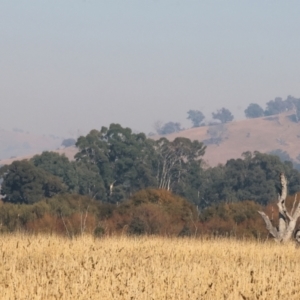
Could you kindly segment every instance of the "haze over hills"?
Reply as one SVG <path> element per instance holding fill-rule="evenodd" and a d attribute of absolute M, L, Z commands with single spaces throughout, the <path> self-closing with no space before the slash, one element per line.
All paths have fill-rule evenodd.
<path fill-rule="evenodd" d="M 204 158 L 208 165 L 215 166 L 220 163 L 224 164 L 228 160 L 232 158 L 240 158 L 243 152 L 250 151 L 258 151 L 264 153 L 276 152 L 288 154 L 293 161 L 299 163 L 300 145 L 300 124 L 292 121 L 293 112 L 286 112 L 281 114 L 265 117 L 235 121 L 224 124 L 192 128 L 164 136 L 171 140 L 177 137 L 185 137 L 194 140 L 198 140 L 205 143 L 207 147 Z M 13 161 L 19 159 L 28 159 L 34 155 L 46 150 L 56 151 L 61 154 L 65 154 L 69 159 L 73 159 L 77 151 L 76 146 L 59 149 L 62 139 L 51 136 L 35 136 L 30 134 L 19 132 L 11 132 L 0 130 L 0 153 L 2 156 L 1 164 L 9 164 Z"/>
<path fill-rule="evenodd" d="M 52 135 L 37 135 L 22 131 L 21 129 L 15 129 L 12 131 L 0 129 L 0 159 L 2 160 L 17 157 L 32 155 L 48 150 L 53 150 L 57 149 L 61 145 L 63 138 Z"/>
<path fill-rule="evenodd" d="M 256 151 L 268 153 L 280 150 L 287 153 L 294 161 L 299 162 L 297 158 L 300 153 L 300 124 L 292 121 L 293 112 L 286 112 L 281 114 L 264 117 L 231 122 L 223 124 L 193 128 L 168 135 L 167 138 L 172 140 L 180 136 L 195 140 L 203 141 L 207 146 L 204 160 L 211 166 L 215 166 L 220 163 L 224 164 L 228 159 L 241 157 L 242 153 L 248 151 Z"/>

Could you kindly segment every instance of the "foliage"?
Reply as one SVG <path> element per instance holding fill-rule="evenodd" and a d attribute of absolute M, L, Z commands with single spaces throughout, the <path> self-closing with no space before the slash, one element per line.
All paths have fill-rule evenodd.
<path fill-rule="evenodd" d="M 1 189 L 1 193 L 4 197 L 4 201 L 8 202 L 17 203 L 25 203 L 30 204 L 38 201 L 45 197 L 50 198 L 56 194 L 64 192 L 66 189 L 62 181 L 58 178 L 35 166 L 30 162 L 25 160 L 21 161 L 16 161 L 11 164 L 7 169 Z"/>
<path fill-rule="evenodd" d="M 156 141 L 147 138 L 143 133 L 135 134 L 128 128 L 124 128 L 117 124 L 111 124 L 109 128 L 102 127 L 101 131 L 93 130 L 86 136 L 81 136 L 76 143 L 79 150 L 75 161 L 71 162 L 63 155 L 47 151 L 33 157 L 30 161 L 13 163 L 13 165 L 1 167 L 0 172 L 4 178 L 2 192 L 6 196 L 5 201 L 9 201 L 21 203 L 32 203 L 59 193 L 64 192 L 75 194 L 87 195 L 94 199 L 115 203 L 122 201 L 138 190 L 150 187 L 171 189 L 185 197 L 187 190 L 190 195 L 197 193 L 190 184 L 190 173 L 193 168 L 195 174 L 200 172 L 201 166 L 201 158 L 204 154 L 205 147 L 202 143 L 184 138 L 177 138 L 172 142 L 164 138 Z"/>
<path fill-rule="evenodd" d="M 102 127 L 100 131 L 93 130 L 86 136 L 80 137 L 77 142 L 78 152 L 75 161 L 71 162 L 64 156 L 49 152 L 34 156 L 30 161 L 17 161 L 10 165 L 0 168 L 0 173 L 3 178 L 1 194 L 5 196 L 1 219 L 7 231 L 21 227 L 34 231 L 41 227 L 46 231 L 47 226 L 56 232 L 64 232 L 68 229 L 70 236 L 81 233 L 84 212 L 89 226 L 89 231 L 99 235 L 109 232 L 120 232 L 124 230 L 131 234 L 161 234 L 162 232 L 179 235 L 193 235 L 198 225 L 195 215 L 195 206 L 189 207 L 174 201 L 175 197 L 183 197 L 202 210 L 210 206 L 225 203 L 229 205 L 245 200 L 252 200 L 261 205 L 266 205 L 277 198 L 279 173 L 283 171 L 287 175 L 289 192 L 292 194 L 300 190 L 300 174 L 289 161 L 282 162 L 276 155 L 245 152 L 242 158 L 229 160 L 226 164 L 211 168 L 203 166 L 203 157 L 206 148 L 203 143 L 185 138 L 177 138 L 171 141 L 163 137 L 156 141 L 149 139 L 142 133 L 135 134 L 128 128 L 124 128 L 117 124 L 111 124 L 109 128 Z M 204 222 L 206 229 L 220 227 L 224 231 L 244 222 L 245 218 L 240 214 L 226 220 L 219 215 Z M 212 131 L 210 135 L 218 137 L 222 128 L 222 138 L 226 129 L 225 124 L 214 127 L 216 132 Z M 285 153 L 276 151 L 282 158 Z M 187 211 L 192 210 L 192 219 Z M 18 207 L 9 204 L 16 203 Z M 28 209 L 21 204 L 27 205 Z"/>
<path fill-rule="evenodd" d="M 77 191 L 77 183 L 78 181 L 76 171 L 74 165 L 70 163 L 69 159 L 64 155 L 60 155 L 54 152 L 46 151 L 39 155 L 35 155 L 31 160 L 33 165 L 55 176 L 60 178 L 67 186 L 69 192 Z"/>
<path fill-rule="evenodd" d="M 94 198 L 99 199 L 103 199 L 105 192 L 104 184 L 96 166 L 79 162 L 70 162 L 65 155 L 60 155 L 54 152 L 48 152 L 46 151 L 39 155 L 34 156 L 31 160 L 33 164 L 37 167 L 42 169 L 61 179 L 68 188 L 68 192 L 73 193 L 78 193 L 82 195 L 88 195 Z"/>
<path fill-rule="evenodd" d="M 120 125 L 112 124 L 109 129 L 103 127 L 100 132 L 95 130 L 91 131 L 86 137 L 79 137 L 77 144 L 80 151 L 76 156 L 76 160 L 87 166 L 93 166 L 97 168 L 99 174 L 103 180 L 106 194 L 102 194 L 102 200 L 115 203 L 125 199 L 131 194 L 141 189 L 149 187 L 155 187 L 169 189 L 176 191 L 182 190 L 189 186 L 188 177 L 189 170 L 192 168 L 201 168 L 201 157 L 204 155 L 205 147 L 202 143 L 184 138 L 177 138 L 172 142 L 164 138 L 154 141 L 146 138 L 145 134 L 135 134 L 128 128 L 122 128 Z"/>
<path fill-rule="evenodd" d="M 74 163 L 75 168 L 77 176 L 77 180 L 78 187 L 77 192 L 81 195 L 87 195 L 94 199 L 101 200 L 105 200 L 107 196 L 107 194 L 102 176 L 99 173 L 97 166 L 90 164 L 86 164 L 82 162 L 79 161 Z"/>
<path fill-rule="evenodd" d="M 129 200 L 124 202 L 115 210 L 112 222 L 114 226 L 113 231 L 124 230 L 126 227 L 129 234 L 149 234 L 172 235 L 179 235 L 183 228 L 188 228 L 193 232 L 193 222 L 197 222 L 197 212 L 195 206 L 194 206 L 186 200 L 165 190 L 149 189 L 145 189 L 134 194 Z"/>
<path fill-rule="evenodd" d="M 75 146 L 74 145 L 76 144 L 76 140 L 72 138 L 67 138 L 69 139 L 65 139 L 63 140 L 61 145 L 65 147 Z"/>
<path fill-rule="evenodd" d="M 300 171 L 300 165 L 298 157 L 297 157 L 295 161 L 292 157 L 291 159 L 290 155 L 287 152 L 281 149 L 277 149 L 270 151 L 269 154 L 275 155 L 279 157 L 279 159 L 283 162 L 287 162 L 287 165 L 290 161 L 291 162 L 294 168 L 298 171 Z"/>
<path fill-rule="evenodd" d="M 273 100 L 267 102 L 267 107 L 264 113 L 267 116 L 279 114 L 286 111 L 293 111 L 296 113 L 292 115 L 291 114 L 290 119 L 293 121 L 298 123 L 300 119 L 300 98 L 296 98 L 292 96 L 289 95 L 284 101 L 281 97 L 277 97 Z"/>
<path fill-rule="evenodd" d="M 261 209 L 261 205 L 258 204 L 253 201 L 242 201 L 234 203 L 221 203 L 217 205 L 214 205 L 205 209 L 200 213 L 199 218 L 203 225 L 202 229 L 202 233 L 205 234 L 229 235 L 241 237 L 241 236 L 254 237 L 261 237 L 265 231 L 264 224 L 259 215 L 257 211 Z"/>
<path fill-rule="evenodd" d="M 205 117 L 203 113 L 201 111 L 197 110 L 190 110 L 186 113 L 188 114 L 188 118 L 187 119 L 191 120 L 191 121 L 193 125 L 193 127 L 197 127 L 201 126 L 202 121 L 206 118 Z"/>
<path fill-rule="evenodd" d="M 251 103 L 245 110 L 245 116 L 248 118 L 258 118 L 264 116 L 264 111 L 262 107 L 255 103 Z"/>
<path fill-rule="evenodd" d="M 157 133 L 160 135 L 166 135 L 178 132 L 182 130 L 181 125 L 180 123 L 176 122 L 168 122 L 159 128 L 157 128 Z"/>
<path fill-rule="evenodd" d="M 234 117 L 231 112 L 227 109 L 223 107 L 223 108 L 220 109 L 216 111 L 218 112 L 212 113 L 213 119 L 216 119 L 221 121 L 221 123 L 225 123 L 230 122 L 234 119 Z"/>
<path fill-rule="evenodd" d="M 252 201 L 245 200 L 247 201 L 243 201 L 232 203 L 226 203 L 224 202 L 217 205 L 213 205 L 203 210 L 199 216 L 200 220 L 203 222 L 209 221 L 214 218 L 218 218 L 227 221 L 231 219 L 237 224 L 241 223 L 248 219 L 259 220 L 261 219 L 257 212 L 262 206 Z"/>
<path fill-rule="evenodd" d="M 240 237 L 250 237 L 261 238 L 267 234 L 262 220 L 256 212 L 262 209 L 260 205 L 253 201 L 223 202 L 214 204 L 203 209 L 199 213 L 197 207 L 185 199 L 165 190 L 147 189 L 136 193 L 128 200 L 118 205 L 108 204 L 93 200 L 89 197 L 66 194 L 57 195 L 50 199 L 45 199 L 33 204 L 23 204 L 17 205 L 10 203 L 1 203 L 0 208 L 1 232 L 12 232 L 18 230 L 24 230 L 32 232 L 56 233 L 71 237 L 88 232 L 99 237 L 103 235 L 125 233 L 137 235 L 145 234 L 172 235 L 178 236 L 191 235 L 222 235 Z M 264 210 L 270 215 L 274 215 L 271 202 Z M 287 205 L 289 209 L 295 197 L 288 197 Z"/>
<path fill-rule="evenodd" d="M 92 200 L 91 197 L 73 194 L 59 194 L 50 198 L 45 198 L 33 204 L 15 204 L 7 202 L 3 203 L 0 202 L 0 220 L 1 224 L 0 229 L 1 232 L 12 232 L 18 230 L 25 230 L 31 232 L 39 232 L 56 233 L 66 235 L 68 233 L 73 236 L 78 234 L 82 234 L 87 228 L 91 234 L 97 226 L 96 221 L 99 223 L 111 217 L 112 217 L 113 211 L 116 207 L 110 204 Z"/>
<path fill-rule="evenodd" d="M 117 124 L 111 124 L 109 128 L 104 127 L 99 131 L 93 130 L 85 137 L 80 137 L 76 144 L 80 151 L 76 156 L 76 160 L 87 166 L 90 170 L 95 166 L 104 183 L 105 194 L 102 195 L 102 200 L 106 200 L 112 202 L 117 202 L 129 196 L 131 193 L 147 186 L 155 186 L 155 170 L 153 167 L 155 163 L 154 141 L 146 138 L 143 133 L 135 134 L 128 128 L 123 128 Z"/>
<path fill-rule="evenodd" d="M 177 138 L 171 142 L 165 138 L 162 138 L 155 143 L 155 150 L 158 155 L 157 176 L 157 187 L 171 190 L 183 196 L 183 190 L 190 188 L 190 177 L 189 175 L 192 169 L 200 172 L 202 159 L 201 159 L 205 152 L 205 146 L 199 141 L 192 141 L 186 138 Z"/>
<path fill-rule="evenodd" d="M 286 175 L 289 183 L 289 192 L 292 194 L 300 189 L 300 173 L 294 169 L 291 162 L 281 162 L 277 156 L 255 152 L 253 153 L 247 152 L 243 154 L 243 159 L 232 159 L 227 161 L 226 165 L 220 165 L 213 168 L 209 168 L 203 172 L 203 179 L 199 191 L 200 195 L 199 204 L 202 208 L 213 203 L 218 203 L 224 201 L 229 202 L 233 202 L 245 200 L 252 200 L 264 205 L 277 198 L 277 190 L 279 174 L 283 171 Z"/>
<path fill-rule="evenodd" d="M 288 110 L 292 108 L 291 106 L 293 101 L 291 101 L 291 98 L 289 101 L 285 101 L 281 98 L 280 97 L 276 97 L 274 100 L 270 100 L 266 105 L 267 106 L 265 112 L 263 113 L 267 116 L 279 114 Z"/>
<path fill-rule="evenodd" d="M 293 161 L 292 159 L 287 152 L 280 149 L 276 149 L 268 153 L 270 154 L 278 156 L 282 162 L 289 161 Z"/>

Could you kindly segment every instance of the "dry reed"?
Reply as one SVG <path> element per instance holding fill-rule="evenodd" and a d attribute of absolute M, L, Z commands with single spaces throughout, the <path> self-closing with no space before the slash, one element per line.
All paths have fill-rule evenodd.
<path fill-rule="evenodd" d="M 98 239 L 86 236 L 71 240 L 54 236 L 30 236 L 20 234 L 0 236 L 1 261 L 0 288 L 1 299 L 142 299 L 283 299 L 300 299 L 300 251 L 293 244 L 279 245 L 272 242 L 263 243 L 222 239 L 211 239 L 205 240 L 185 238 L 184 239 L 151 237 L 132 238 L 120 237 L 113 237 Z"/>

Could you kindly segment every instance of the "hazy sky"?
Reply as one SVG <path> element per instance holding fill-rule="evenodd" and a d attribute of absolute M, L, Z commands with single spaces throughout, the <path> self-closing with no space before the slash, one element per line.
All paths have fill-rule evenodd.
<path fill-rule="evenodd" d="M 252 102 L 262 105 L 279 95 L 285 99 L 288 94 L 300 98 L 300 1 L 229 1 L 162 1 L 141 0 L 135 1 L 63 0 L 0 0 L 0 128 L 9 129 L 16 127 L 38 133 L 50 133 L 67 136 L 79 129 L 82 133 L 115 122 L 139 131 L 151 132 L 155 121 L 179 121 L 186 127 L 191 125 L 186 119 L 188 109 L 199 109 L 211 120 L 211 112 L 224 106 L 230 109 L 237 119 L 243 118 L 245 108 Z"/>

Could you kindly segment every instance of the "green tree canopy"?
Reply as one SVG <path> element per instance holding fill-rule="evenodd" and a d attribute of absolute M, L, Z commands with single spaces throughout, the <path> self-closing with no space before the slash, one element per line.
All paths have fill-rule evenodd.
<path fill-rule="evenodd" d="M 258 118 L 264 116 L 264 111 L 262 107 L 255 103 L 251 103 L 245 110 L 245 116 L 248 118 Z"/>
<path fill-rule="evenodd" d="M 78 181 L 76 169 L 74 164 L 70 162 L 68 158 L 64 155 L 53 152 L 46 151 L 39 155 L 35 155 L 30 161 L 37 167 L 53 175 L 58 177 L 65 183 L 68 188 L 68 192 L 78 192 Z"/>
<path fill-rule="evenodd" d="M 213 119 L 217 119 L 221 121 L 221 123 L 226 123 L 231 122 L 234 118 L 234 117 L 231 112 L 227 109 L 223 107 L 217 111 L 218 112 L 212 113 Z"/>
<path fill-rule="evenodd" d="M 4 175 L 4 180 L 1 189 L 1 193 L 4 197 L 4 201 L 8 202 L 17 203 L 22 203 L 31 204 L 36 202 L 40 200 L 45 197 L 48 198 L 53 197 L 54 195 L 67 191 L 62 181 L 58 178 L 45 171 L 34 166 L 32 163 L 25 160 L 20 161 L 15 161 L 6 169 L 6 173 Z"/>
<path fill-rule="evenodd" d="M 93 130 L 85 137 L 80 137 L 76 144 L 80 151 L 76 156 L 76 160 L 88 165 L 92 165 L 96 166 L 103 180 L 106 191 L 107 200 L 114 202 L 121 200 L 135 191 L 146 186 L 154 186 L 156 181 L 153 165 L 155 160 L 155 155 L 153 146 L 154 141 L 146 138 L 145 134 L 141 133 L 137 134 L 132 133 L 131 129 L 122 127 L 118 124 L 111 124 L 109 128 L 104 127 L 99 131 Z"/>
<path fill-rule="evenodd" d="M 201 126 L 202 121 L 206 118 L 205 117 L 203 113 L 201 111 L 197 110 L 190 110 L 187 113 L 188 115 L 187 119 L 191 120 L 191 121 L 193 125 L 193 127 L 197 127 Z"/>
<path fill-rule="evenodd" d="M 289 104 L 281 98 L 279 97 L 277 97 L 273 100 L 269 100 L 271 101 L 267 102 L 267 106 L 265 112 L 263 113 L 267 116 L 279 114 L 288 110 Z"/>
<path fill-rule="evenodd" d="M 158 155 L 157 174 L 157 187 L 167 189 L 186 197 L 188 196 L 191 201 L 195 202 L 196 200 L 195 196 L 197 193 L 198 184 L 194 182 L 199 179 L 198 176 L 201 171 L 202 158 L 205 152 L 206 146 L 202 143 L 198 141 L 192 141 L 189 139 L 180 137 L 171 142 L 165 138 L 162 138 L 155 143 L 155 150 Z M 191 178 L 193 174 L 196 178 Z"/>
<path fill-rule="evenodd" d="M 288 179 L 289 189 L 289 193 L 292 194 L 300 190 L 300 173 L 294 169 L 292 163 L 288 162 L 281 162 L 278 156 L 256 152 L 252 153 L 248 152 L 243 154 L 243 159 L 229 159 L 225 165 L 207 169 L 203 175 L 203 179 L 200 191 L 202 201 L 201 205 L 206 207 L 209 203 L 228 202 L 234 202 L 244 200 L 253 200 L 261 204 L 265 205 L 269 202 L 277 198 L 278 191 L 275 186 L 278 186 L 279 174 L 284 171 Z"/>
<path fill-rule="evenodd" d="M 157 133 L 161 135 L 165 135 L 181 131 L 181 124 L 177 122 L 168 122 L 164 124 L 164 125 L 157 129 L 158 130 Z"/>
<path fill-rule="evenodd" d="M 74 145 L 76 144 L 76 140 L 72 138 L 67 138 L 69 139 L 65 139 L 63 140 L 61 145 L 65 147 L 75 146 Z"/>
<path fill-rule="evenodd" d="M 84 163 L 79 161 L 80 162 L 75 162 L 71 163 L 75 166 L 77 177 L 77 192 L 81 195 L 87 195 L 94 199 L 101 200 L 105 201 L 107 199 L 107 195 L 103 179 L 99 173 L 97 166 L 89 164 Z"/>
<path fill-rule="evenodd" d="M 93 198 L 103 200 L 106 196 L 103 179 L 102 178 L 98 171 L 98 169 L 95 165 L 81 162 L 70 162 L 65 155 L 60 155 L 54 152 L 48 152 L 47 151 L 39 155 L 34 156 L 31 161 L 35 166 L 61 179 L 67 187 L 69 193 L 77 193 L 83 195 L 88 195 Z"/>
<path fill-rule="evenodd" d="M 170 141 L 165 138 L 156 141 L 149 139 L 143 134 L 135 134 L 128 128 L 123 128 L 117 124 L 111 124 L 109 128 L 102 127 L 101 131 L 93 130 L 85 137 L 79 137 L 77 144 L 79 152 L 76 156 L 76 161 L 88 166 L 95 166 L 104 183 L 106 194 L 105 200 L 111 202 L 116 202 L 124 199 L 134 192 L 144 188 L 151 187 L 166 188 L 164 189 L 183 191 L 185 187 L 189 185 L 188 180 L 189 169 L 196 168 L 200 168 L 201 158 L 204 155 L 205 147 L 202 143 L 184 138 L 177 138 L 173 141 Z"/>

